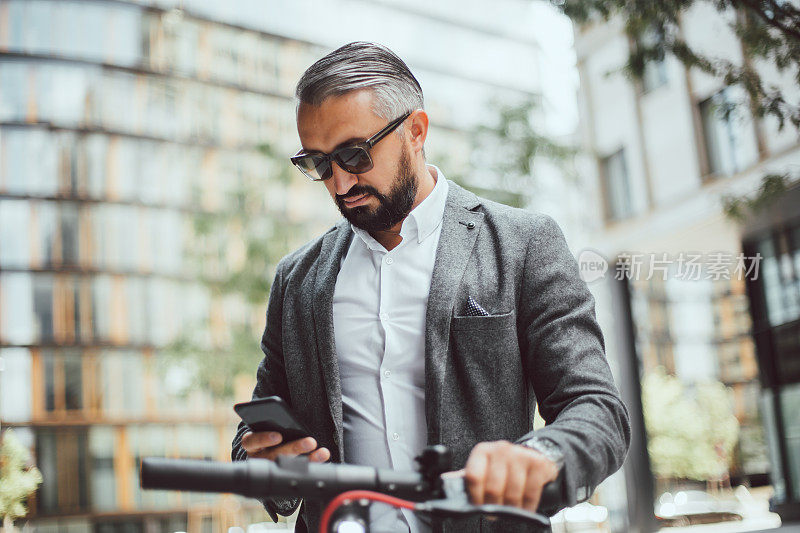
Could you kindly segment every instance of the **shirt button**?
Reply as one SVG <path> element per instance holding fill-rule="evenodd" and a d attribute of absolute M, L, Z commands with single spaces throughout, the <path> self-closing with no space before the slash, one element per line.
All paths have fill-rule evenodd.
<path fill-rule="evenodd" d="M 384 372 L 384 376 L 385 378 L 389 378 L 391 375 L 391 371 L 389 370 L 385 370 Z"/>
<path fill-rule="evenodd" d="M 398 433 L 397 434 L 396 432 L 392 434 L 392 439 L 395 441 L 399 440 L 400 437 Z"/>
<path fill-rule="evenodd" d="M 392 265 L 394 261 L 392 257 L 387 257 L 385 260 L 386 264 L 388 265 Z"/>
<path fill-rule="evenodd" d="M 388 313 L 384 312 L 383 312 L 379 315 L 381 320 L 387 320 L 388 318 Z"/>

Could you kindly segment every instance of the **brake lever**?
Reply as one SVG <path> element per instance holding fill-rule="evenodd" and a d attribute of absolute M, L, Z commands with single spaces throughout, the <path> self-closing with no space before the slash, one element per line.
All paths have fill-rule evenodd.
<path fill-rule="evenodd" d="M 503 505 L 491 504 L 476 505 L 447 499 L 442 499 L 438 500 L 433 500 L 415 505 L 414 511 L 420 513 L 434 513 L 439 516 L 446 516 L 451 517 L 472 515 L 477 514 L 490 516 L 511 518 L 521 520 L 530 523 L 534 523 L 544 528 L 549 528 L 551 524 L 549 518 L 544 515 L 537 513 L 533 513 L 517 507 Z"/>
<path fill-rule="evenodd" d="M 547 528 L 551 525 L 548 517 L 539 513 L 533 513 L 517 507 L 504 505 L 492 504 L 475 505 L 470 503 L 463 475 L 455 472 L 449 472 L 441 475 L 442 488 L 445 495 L 445 499 L 431 500 L 415 505 L 415 512 L 426 513 L 433 513 L 446 516 L 463 516 L 477 514 L 518 519 L 531 523 L 535 523 L 542 527 Z"/>

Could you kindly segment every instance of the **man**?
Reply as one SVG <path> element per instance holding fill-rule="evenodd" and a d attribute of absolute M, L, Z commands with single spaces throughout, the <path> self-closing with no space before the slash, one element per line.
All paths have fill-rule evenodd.
<path fill-rule="evenodd" d="M 474 503 L 501 503 L 536 510 L 542 488 L 562 471 L 564 503 L 570 506 L 589 497 L 600 482 L 622 465 L 630 437 L 628 415 L 615 387 L 605 356 L 603 337 L 594 315 L 594 303 L 557 224 L 549 217 L 487 201 L 446 180 L 441 170 L 426 163 L 424 149 L 428 123 L 420 85 L 401 59 L 381 45 L 359 42 L 341 47 L 312 65 L 297 83 L 297 125 L 302 148 L 291 160 L 308 177 L 324 184 L 344 217 L 333 229 L 280 260 L 270 294 L 254 397 L 278 395 L 288 402 L 314 437 L 286 443 L 278 433 L 252 433 L 241 423 L 233 443 L 233 460 L 310 452 L 311 460 L 355 463 L 400 470 L 414 470 L 413 459 L 426 444 L 444 444 L 452 450 L 456 468 L 462 468 Z M 519 523 L 475 519 L 432 524 L 408 511 L 373 509 L 373 531 L 483 530 L 513 532 Z M 296 529 L 317 530 L 320 511 L 318 502 L 305 502 Z M 293 512 L 299 502 L 274 497 L 263 502 L 273 519 Z M 535 404 L 548 425 L 532 433 Z"/>

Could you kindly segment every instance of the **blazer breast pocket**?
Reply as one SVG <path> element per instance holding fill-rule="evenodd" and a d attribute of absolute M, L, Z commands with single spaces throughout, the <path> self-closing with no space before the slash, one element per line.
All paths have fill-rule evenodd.
<path fill-rule="evenodd" d="M 499 315 L 479 316 L 453 316 L 451 319 L 451 326 L 454 331 L 485 330 L 502 330 L 510 328 L 515 325 L 516 315 L 513 310 Z"/>
<path fill-rule="evenodd" d="M 452 316 L 450 338 L 452 354 L 449 364 L 449 376 L 454 382 L 453 387 L 458 390 L 459 396 L 477 412 L 488 413 L 503 412 L 520 399 L 520 391 L 524 391 L 522 367 L 516 328 L 516 312 L 512 311 L 504 314 L 483 316 Z M 503 432 L 487 431 L 481 435 L 499 435 Z M 489 423 L 484 421 L 482 427 Z"/>

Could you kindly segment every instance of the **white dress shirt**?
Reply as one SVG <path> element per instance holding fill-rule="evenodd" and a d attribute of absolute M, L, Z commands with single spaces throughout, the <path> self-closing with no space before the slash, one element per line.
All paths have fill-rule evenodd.
<path fill-rule="evenodd" d="M 355 235 L 341 263 L 333 298 L 334 335 L 340 375 L 343 406 L 344 462 L 405 471 L 417 470 L 413 459 L 426 446 L 427 428 L 425 413 L 425 320 L 429 291 L 448 190 L 447 180 L 437 167 L 428 164 L 436 181 L 434 189 L 403 221 L 400 233 L 402 241 L 389 252 L 365 230 L 353 227 Z M 372 532 L 397 531 L 425 532 L 430 530 L 427 518 L 416 516 L 408 510 L 395 510 L 383 504 L 372 504 Z"/>

